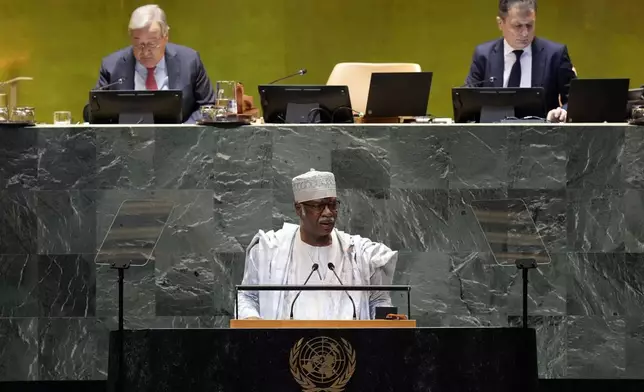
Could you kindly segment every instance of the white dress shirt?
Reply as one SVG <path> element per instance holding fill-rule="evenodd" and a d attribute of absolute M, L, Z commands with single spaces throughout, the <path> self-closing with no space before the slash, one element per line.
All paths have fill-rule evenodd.
<path fill-rule="evenodd" d="M 163 57 L 157 65 L 155 69 L 155 78 L 158 90 L 169 90 L 168 81 L 168 75 L 166 66 L 165 57 Z M 134 77 L 135 90 L 146 90 L 147 68 L 144 67 L 140 62 L 136 61 L 135 70 L 135 79 Z"/>
<path fill-rule="evenodd" d="M 531 83 L 532 81 L 532 56 L 531 45 L 525 47 L 520 59 L 521 63 L 521 76 L 520 87 L 532 87 Z M 504 40 L 504 66 L 503 87 L 507 87 L 508 85 L 511 70 L 516 61 L 516 56 L 513 52 L 515 49 L 510 46 L 506 40 Z"/>

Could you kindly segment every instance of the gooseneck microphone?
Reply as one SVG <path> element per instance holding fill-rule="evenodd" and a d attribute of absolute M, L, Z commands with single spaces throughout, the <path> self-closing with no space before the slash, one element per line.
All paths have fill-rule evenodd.
<path fill-rule="evenodd" d="M 336 273 L 334 264 L 332 262 L 328 263 L 328 267 L 333 273 L 337 279 L 341 286 L 343 284 L 337 273 Z M 355 302 L 354 301 L 350 294 L 345 290 L 345 292 L 351 301 L 353 308 L 353 320 L 357 319 Z"/>
<path fill-rule="evenodd" d="M 127 79 L 122 77 L 118 79 L 115 82 L 111 83 L 108 84 L 95 89 L 94 91 L 98 91 L 107 89 L 115 85 L 119 85 L 124 83 L 123 82 Z"/>
<path fill-rule="evenodd" d="M 496 77 L 492 76 L 487 79 L 483 80 L 473 83 L 467 83 L 461 87 L 478 87 L 482 85 L 483 84 L 488 83 L 492 84 L 496 81 Z"/>
<path fill-rule="evenodd" d="M 273 81 L 268 84 L 273 84 L 280 81 L 296 76 L 303 75 L 307 73 L 307 70 L 303 68 L 303 69 L 298 70 L 297 72 L 286 76 Z"/>
<path fill-rule="evenodd" d="M 305 286 L 312 276 L 314 272 L 318 270 L 319 266 L 317 263 L 314 263 L 311 268 L 311 271 L 303 284 Z M 300 290 L 295 297 L 292 302 L 290 310 L 290 319 L 293 319 L 294 315 L 294 305 L 296 301 L 299 297 L 302 291 Z"/>

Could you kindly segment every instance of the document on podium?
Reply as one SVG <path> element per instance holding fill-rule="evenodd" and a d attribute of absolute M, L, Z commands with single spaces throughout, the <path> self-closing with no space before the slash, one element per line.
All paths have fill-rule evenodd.
<path fill-rule="evenodd" d="M 525 260 L 532 260 L 538 265 L 550 264 L 551 260 L 550 256 L 528 208 L 524 201 L 520 199 L 502 199 L 498 200 L 475 200 L 471 202 L 470 207 L 483 234 L 497 264 L 504 266 L 516 266 L 518 261 Z"/>
<path fill-rule="evenodd" d="M 100 247 L 95 259 L 95 263 L 101 265 L 109 265 L 113 268 L 126 269 L 132 266 L 145 266 L 151 258 L 163 231 L 174 208 L 174 204 L 170 201 L 157 199 L 130 199 L 123 202 L 120 206 Z"/>

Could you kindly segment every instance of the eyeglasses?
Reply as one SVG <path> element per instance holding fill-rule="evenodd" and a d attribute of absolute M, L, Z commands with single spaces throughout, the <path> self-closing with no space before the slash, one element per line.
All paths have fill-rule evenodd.
<path fill-rule="evenodd" d="M 149 50 L 151 51 L 160 47 L 160 43 L 141 43 L 143 44 L 133 45 L 134 50 L 143 51 Z"/>
<path fill-rule="evenodd" d="M 340 201 L 338 200 L 334 200 L 336 201 L 332 201 L 320 203 L 315 203 L 305 202 L 299 203 L 307 207 L 312 211 L 319 214 L 323 212 L 327 206 L 331 212 L 337 212 L 338 206 L 340 205 Z"/>

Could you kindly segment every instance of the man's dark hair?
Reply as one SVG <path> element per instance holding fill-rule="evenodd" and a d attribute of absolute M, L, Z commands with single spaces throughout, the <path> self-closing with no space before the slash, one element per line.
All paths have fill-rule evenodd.
<path fill-rule="evenodd" d="M 524 7 L 537 11 L 537 0 L 499 0 L 498 15 L 503 18 L 507 16 L 510 9 L 515 6 L 519 6 Z"/>

